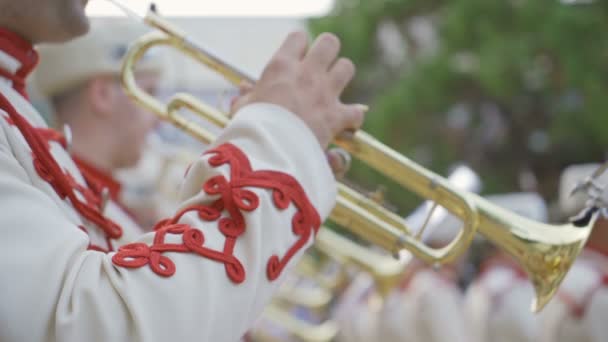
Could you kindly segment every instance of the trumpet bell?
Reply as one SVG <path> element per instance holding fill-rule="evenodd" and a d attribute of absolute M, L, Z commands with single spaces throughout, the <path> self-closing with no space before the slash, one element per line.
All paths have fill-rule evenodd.
<path fill-rule="evenodd" d="M 473 194 L 470 195 L 478 210 L 480 219 L 479 226 L 479 232 L 491 241 L 514 257 L 526 272 L 535 289 L 536 297 L 533 301 L 531 307 L 534 312 L 540 311 L 551 299 L 558 289 L 561 283 L 590 236 L 597 214 L 590 216 L 588 222 L 580 227 L 574 224 L 552 225 L 537 222 L 515 214 Z"/>

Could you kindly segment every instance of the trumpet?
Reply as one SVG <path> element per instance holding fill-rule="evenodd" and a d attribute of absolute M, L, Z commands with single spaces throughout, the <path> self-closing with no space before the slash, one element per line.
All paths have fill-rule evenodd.
<path fill-rule="evenodd" d="M 330 319 L 318 324 L 309 323 L 291 316 L 289 312 L 275 305 L 270 305 L 265 308 L 263 315 L 265 319 L 282 327 L 292 335 L 303 341 L 312 342 L 328 342 L 334 340 L 338 333 L 339 329 L 337 324 Z M 254 332 L 254 339 L 262 341 L 279 341 L 278 339 L 267 336 L 261 332 Z"/>
<path fill-rule="evenodd" d="M 367 273 L 374 279 L 375 285 L 379 293 L 382 297 L 386 297 L 397 285 L 402 278 L 410 258 L 405 256 L 397 259 L 378 253 L 360 245 L 347 238 L 327 228 L 318 231 L 315 247 L 343 265 L 352 265 Z"/>
<path fill-rule="evenodd" d="M 316 259 L 307 252 L 297 264 L 295 270 L 296 274 L 300 276 L 312 279 L 322 287 L 332 294 L 341 290 L 348 281 L 348 275 L 340 260 L 332 259 L 337 263 L 333 264 L 328 255 L 322 258 L 324 261 L 313 260 Z M 315 247 L 323 254 L 316 243 Z M 316 240 L 318 242 L 318 235 Z"/>
<path fill-rule="evenodd" d="M 302 286 L 296 281 L 301 279 L 296 277 L 292 279 L 289 279 L 280 286 L 276 295 L 275 300 L 288 303 L 291 305 L 303 307 L 315 312 L 325 312 L 331 303 L 333 294 L 327 289 L 321 286 Z"/>
<path fill-rule="evenodd" d="M 463 225 L 458 235 L 445 247 L 433 248 L 425 244 L 410 229 L 404 219 L 367 197 L 338 182 L 338 195 L 335 207 L 330 216 L 330 220 L 362 238 L 394 255 L 405 249 L 419 259 L 434 265 L 439 265 L 453 260 L 467 249 L 476 233 L 480 233 L 516 259 L 527 273 L 535 289 L 536 296 L 532 304 L 532 311 L 539 311 L 549 302 L 586 242 L 598 215 L 597 210 L 590 211 L 585 220 L 561 225 L 550 225 L 534 221 L 505 210 L 475 194 L 457 189 L 444 178 L 420 166 L 363 131 L 358 131 L 351 136 L 337 138 L 333 143 L 347 151 L 353 156 L 414 193 L 443 207 L 462 221 Z M 123 10 L 159 31 L 147 34 L 134 42 L 125 56 L 122 72 L 122 84 L 132 99 L 163 119 L 172 123 L 194 137 L 206 143 L 213 141 L 214 135 L 198 125 L 180 115 L 180 110 L 185 109 L 200 115 L 218 127 L 225 127 L 229 121 L 228 116 L 185 93 L 177 93 L 166 103 L 161 102 L 138 87 L 134 75 L 136 64 L 151 47 L 166 46 L 174 48 L 218 73 L 236 86 L 244 81 L 254 84 L 255 80 L 194 42 L 185 34 L 151 10 L 143 18 L 121 5 Z"/>

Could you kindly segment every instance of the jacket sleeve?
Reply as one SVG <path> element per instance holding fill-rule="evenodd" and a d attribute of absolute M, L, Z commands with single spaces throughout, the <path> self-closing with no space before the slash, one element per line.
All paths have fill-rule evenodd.
<path fill-rule="evenodd" d="M 184 201 L 179 213 L 158 223 L 155 232 L 149 233 L 109 254 L 87 250 L 88 238 L 57 206 L 49 197 L 31 184 L 25 171 L 13 156 L 7 140 L 0 141 L 0 228 L 4 232 L 0 243 L 2 282 L 0 320 L 0 341 L 236 341 L 245 333 L 271 296 L 280 278 L 312 241 L 316 231 L 333 207 L 336 193 L 335 183 L 321 147 L 308 127 L 292 113 L 271 104 L 255 104 L 242 108 L 212 148 L 189 168 L 181 191 Z"/>

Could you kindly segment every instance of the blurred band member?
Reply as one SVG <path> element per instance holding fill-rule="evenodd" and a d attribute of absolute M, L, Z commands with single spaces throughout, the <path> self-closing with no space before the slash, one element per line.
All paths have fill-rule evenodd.
<path fill-rule="evenodd" d="M 373 285 L 360 286 L 358 306 L 348 311 L 350 320 L 347 325 L 350 340 L 366 341 L 370 340 L 391 341 L 443 341 L 448 339 L 452 341 L 466 341 L 466 335 L 462 322 L 462 294 L 458 286 L 459 262 L 444 265 L 438 270 L 416 259 L 407 259 L 408 264 L 396 289 L 380 298 Z M 428 221 L 428 228 L 422 236 L 423 242 L 433 247 L 440 247 L 449 243 L 456 235 L 461 223 L 451 216 L 442 208 L 437 208 Z M 475 192 L 479 191 L 481 184 L 479 178 L 470 168 L 463 165 L 453 169 L 447 180 L 457 188 Z M 409 227 L 422 227 L 433 206 L 431 202 L 426 202 L 406 218 Z"/>
<path fill-rule="evenodd" d="M 608 221 L 604 218 L 600 218 L 596 223 L 585 248 L 564 280 L 555 298 L 550 302 L 542 313 L 543 323 L 542 342 L 563 342 L 576 341 L 595 342 L 606 341 L 608 336 L 608 326 L 604 318 L 608 315 Z M 567 168 L 562 174 L 560 188 L 560 205 L 563 215 L 569 217 L 574 216 L 585 207 L 585 194 L 569 195 L 576 184 L 592 174 L 599 165 L 589 164 L 587 165 L 574 165 Z M 608 178 L 605 173 L 599 180 L 599 184 L 607 184 Z"/>
<path fill-rule="evenodd" d="M 458 283 L 461 264 L 460 260 L 443 265 L 437 269 L 417 259 L 412 258 L 398 287 L 387 298 L 378 319 L 378 325 L 377 329 L 379 340 L 390 342 L 410 341 L 429 342 L 441 342 L 445 341 L 464 342 L 469 341 L 464 323 L 462 307 L 463 295 Z M 442 222 L 435 226 L 432 233 L 426 236 L 425 243 L 434 248 L 442 247 L 448 244 L 456 235 L 461 222 L 449 215 Z"/>
<path fill-rule="evenodd" d="M 332 313 L 332 317 L 338 324 L 340 329 L 338 334 L 337 341 L 342 342 L 356 342 L 377 341 L 377 325 L 378 315 L 382 302 L 376 290 L 375 281 L 372 276 L 362 271 L 354 274 L 352 280 L 341 294 Z"/>
<path fill-rule="evenodd" d="M 66 127 L 71 131 L 71 140 L 70 152 L 90 187 L 107 190 L 110 198 L 127 212 L 133 214 L 139 223 L 150 222 L 145 216 L 155 216 L 154 209 L 143 206 L 128 208 L 124 203 L 123 184 L 115 177 L 118 171 L 136 166 L 142 155 L 148 134 L 154 127 L 157 122 L 156 116 L 136 104 L 127 96 L 120 83 L 120 73 L 123 58 L 131 41 L 145 33 L 141 26 L 136 23 L 113 20 L 98 20 L 92 22 L 92 28 L 88 34 L 63 45 L 46 45 L 39 48 L 41 61 L 35 77 L 39 92 L 50 100 L 54 110 L 55 125 L 59 129 Z M 136 79 L 142 89 L 153 95 L 158 88 L 164 65 L 160 55 L 150 54 L 139 64 Z"/>
<path fill-rule="evenodd" d="M 530 311 L 530 304 L 534 295 L 534 290 L 524 271 L 511 257 L 497 248 L 482 265 L 480 274 L 467 290 L 465 300 L 465 315 L 467 328 L 471 335 L 471 341 L 478 342 L 533 342 L 538 341 L 540 331 L 538 317 Z M 488 196 L 487 199 L 504 208 L 531 219 L 542 222 L 547 222 L 547 210 L 545 202 L 537 193 L 514 193 L 512 194 Z"/>

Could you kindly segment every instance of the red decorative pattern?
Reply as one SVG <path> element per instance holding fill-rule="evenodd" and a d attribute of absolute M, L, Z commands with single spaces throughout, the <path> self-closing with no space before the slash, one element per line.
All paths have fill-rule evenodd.
<path fill-rule="evenodd" d="M 67 141 L 64 135 L 61 133 L 53 129 L 47 128 L 38 128 L 37 126 L 36 130 L 40 136 L 45 140 L 42 141 L 45 141 L 47 149 L 51 149 L 50 148 L 49 142 L 52 141 L 59 143 L 64 149 L 67 149 Z"/>
<path fill-rule="evenodd" d="M 111 173 L 103 171 L 87 161 L 72 154 L 72 158 L 82 174 L 86 182 L 88 187 L 100 196 L 104 188 L 108 190 L 110 198 L 115 202 L 119 202 L 122 189 L 122 185 L 114 178 Z"/>
<path fill-rule="evenodd" d="M 51 185 L 60 198 L 69 200 L 82 217 L 88 220 L 102 229 L 108 238 L 119 238 L 122 234 L 122 228 L 104 216 L 96 204 L 100 202 L 91 191 L 85 187 L 78 184 L 70 174 L 64 171 L 54 158 L 50 151 L 49 141 L 56 141 L 66 147 L 66 142 L 60 133 L 50 129 L 33 127 L 28 121 L 19 114 L 10 102 L 4 95 L 0 93 L 0 109 L 4 110 L 9 116 L 4 118 L 11 125 L 17 127 L 25 139 L 32 152 L 33 166 L 40 177 Z M 0 76 L 12 81 L 14 89 L 27 99 L 25 79 L 38 63 L 39 56 L 31 44 L 18 35 L 4 28 L 0 28 L 0 44 L 2 51 L 19 61 L 20 65 L 14 72 L 0 68 Z M 80 192 L 85 198 L 85 202 L 80 201 L 74 189 Z"/>
<path fill-rule="evenodd" d="M 319 215 L 308 199 L 304 191 L 294 178 L 284 173 L 273 171 L 253 171 L 248 159 L 235 145 L 224 144 L 206 153 L 212 154 L 208 163 L 213 167 L 218 167 L 226 164 L 230 166 L 230 181 L 222 175 L 213 177 L 204 184 L 203 189 L 206 194 L 220 197 L 210 205 L 201 205 L 185 208 L 172 218 L 158 223 L 156 227 L 156 233 L 152 247 L 142 243 L 135 243 L 120 247 L 113 259 L 115 265 L 132 268 L 138 268 L 148 265 L 158 275 L 169 277 L 175 273 L 175 264 L 164 254 L 165 252 L 194 253 L 208 259 L 223 263 L 228 277 L 235 283 L 244 282 L 246 274 L 243 265 L 233 254 L 236 241 L 246 230 L 246 223 L 242 212 L 252 212 L 259 207 L 259 198 L 254 192 L 244 188 L 251 187 L 271 190 L 274 204 L 280 210 L 285 210 L 291 203 L 298 210 L 292 219 L 292 231 L 298 238 L 284 256 L 272 255 L 267 264 L 267 278 L 272 281 L 277 278 L 290 260 L 311 238 L 318 230 L 321 223 Z M 214 250 L 204 246 L 205 240 L 203 232 L 188 225 L 178 223 L 184 214 L 194 212 L 204 221 L 213 222 L 217 221 L 218 229 L 225 237 L 223 250 Z M 167 234 L 182 235 L 182 243 L 166 243 Z M 228 215 L 221 217 L 224 212 Z"/>
<path fill-rule="evenodd" d="M 119 238 L 122 234 L 122 228 L 117 224 L 103 215 L 93 199 L 94 196 L 90 193 L 87 194 L 88 189 L 77 184 L 71 175 L 62 169 L 48 149 L 49 145 L 47 138 L 50 138 L 50 134 L 42 134 L 20 115 L 6 97 L 0 93 L 0 109 L 4 110 L 9 116 L 10 120 L 7 121 L 17 127 L 25 139 L 32 152 L 33 164 L 35 169 L 41 178 L 49 183 L 53 188 L 60 198 L 69 200 L 73 206 L 80 214 L 83 217 L 99 227 L 110 238 Z M 81 201 L 74 190 L 75 188 L 81 190 L 81 194 L 85 197 L 85 202 Z"/>
<path fill-rule="evenodd" d="M 4 69 L 0 68 L 0 77 L 3 77 L 12 81 L 14 89 L 20 93 L 23 97 L 28 98 L 26 91 L 26 78 L 37 64 L 39 59 L 38 55 L 31 44 L 16 34 L 6 29 L 0 28 L 0 46 L 2 47 L 2 51 L 8 54 L 20 62 L 20 66 L 14 73 Z"/>

